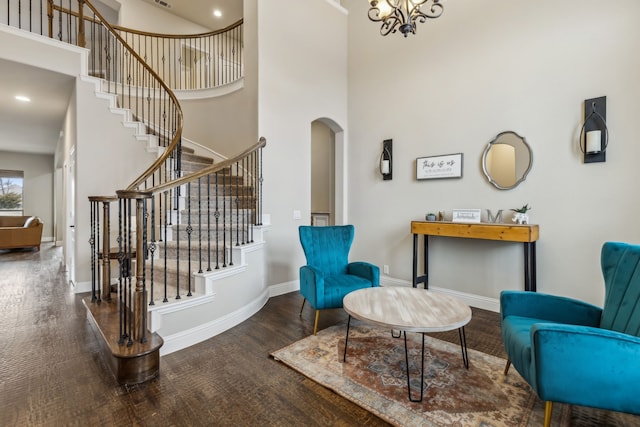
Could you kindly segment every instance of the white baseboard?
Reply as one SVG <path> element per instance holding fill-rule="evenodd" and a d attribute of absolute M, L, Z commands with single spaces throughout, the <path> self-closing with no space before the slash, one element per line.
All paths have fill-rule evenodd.
<path fill-rule="evenodd" d="M 160 350 L 161 356 L 186 348 L 213 337 L 241 323 L 255 314 L 265 305 L 268 300 L 267 292 L 264 292 L 251 303 L 225 316 L 203 324 L 185 331 L 163 337 L 164 343 Z"/>
<path fill-rule="evenodd" d="M 269 298 L 273 297 L 286 294 L 291 292 L 298 291 L 300 288 L 299 280 L 293 280 L 295 281 L 286 282 L 279 284 L 273 285 L 269 287 Z"/>
<path fill-rule="evenodd" d="M 499 303 L 498 299 L 472 294 L 457 291 L 433 286 L 428 289 L 441 293 L 450 295 L 460 299 L 470 306 L 496 312 L 500 311 Z M 413 286 L 411 282 L 394 278 L 387 276 L 381 276 L 381 286 L 404 286 L 408 287 Z"/>
<path fill-rule="evenodd" d="M 438 287 L 432 286 L 428 289 L 441 293 L 450 295 L 458 298 L 470 306 L 496 312 L 500 312 L 499 304 L 499 300 L 492 298 L 457 291 Z M 273 285 L 269 287 L 269 297 L 272 297 L 299 290 L 299 280 Z M 404 286 L 408 287 L 412 286 L 411 282 L 387 276 L 380 276 L 381 286 Z"/>
<path fill-rule="evenodd" d="M 70 280 L 70 282 L 74 288 L 74 293 L 84 293 L 91 292 L 91 283 L 90 281 L 80 282 L 71 282 Z"/>
<path fill-rule="evenodd" d="M 299 281 L 297 280 L 271 286 L 251 303 L 234 312 L 222 317 L 182 332 L 167 336 L 163 336 L 164 344 L 160 351 L 161 356 L 166 355 L 198 343 L 215 336 L 243 322 L 255 314 L 265 305 L 269 298 L 280 295 L 299 290 Z"/>

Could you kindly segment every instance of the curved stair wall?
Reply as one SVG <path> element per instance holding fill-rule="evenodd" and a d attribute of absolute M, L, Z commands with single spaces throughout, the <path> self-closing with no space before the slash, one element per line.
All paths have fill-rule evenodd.
<path fill-rule="evenodd" d="M 105 341 L 105 354 L 118 380 L 124 383 L 137 383 L 154 377 L 159 370 L 159 353 L 171 352 L 212 336 L 244 320 L 262 307 L 270 295 L 265 285 L 262 215 L 262 140 L 230 159 L 212 163 L 189 153 L 182 145 L 182 112 L 178 99 L 138 51 L 128 46 L 124 36 L 104 21 L 89 1 L 84 8 L 71 10 L 76 1 L 40 1 L 33 4 L 49 5 L 48 17 L 44 16 L 36 31 L 61 41 L 87 46 L 89 58 L 83 63 L 81 75 L 94 74 L 99 80 L 84 77 L 78 80 L 76 91 L 79 99 L 69 109 L 78 121 L 67 126 L 80 128 L 77 137 L 88 144 L 73 148 L 78 156 L 78 205 L 89 198 L 90 214 L 77 219 L 80 230 L 75 249 L 78 266 L 90 265 L 91 269 L 78 274 L 78 282 L 91 282 L 91 296 L 86 298 L 87 315 Z M 107 132 L 101 132 L 100 138 L 91 138 L 89 127 L 83 127 L 92 110 L 85 108 L 90 91 L 101 100 L 96 103 L 117 117 L 115 126 L 129 135 L 114 137 L 116 143 L 103 142 L 98 149 L 90 144 L 94 139 L 103 140 Z M 205 211 L 210 223 L 215 216 L 216 229 L 222 229 L 224 238 L 212 238 L 207 224 L 207 259 L 215 252 L 216 264 L 202 268 L 202 216 Z M 198 206 L 193 206 L 193 186 L 203 189 L 203 179 L 223 180 L 215 185 L 216 196 L 207 195 L 207 203 L 223 204 L 222 208 L 202 208 L 202 194 L 197 194 Z M 158 276 L 172 277 L 173 283 L 157 284 Z M 22 11 L 18 11 L 18 27 L 22 28 Z M 197 251 L 197 267 L 193 264 L 192 251 Z M 20 0 L 6 0 L 7 4 L 21 4 Z M 137 354 L 124 350 L 138 346 Z M 142 144 L 130 144 L 131 140 L 143 140 Z M 91 248 L 89 254 L 85 251 L 87 239 Z M 184 81 L 179 77 L 174 84 L 181 85 Z M 248 120 L 257 118 L 255 111 Z"/>

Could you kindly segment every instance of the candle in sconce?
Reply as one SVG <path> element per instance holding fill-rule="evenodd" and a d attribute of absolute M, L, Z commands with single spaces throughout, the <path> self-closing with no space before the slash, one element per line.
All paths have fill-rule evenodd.
<path fill-rule="evenodd" d="M 599 153 L 601 150 L 601 130 L 596 130 L 594 131 L 590 131 L 586 133 L 586 153 Z"/>
<path fill-rule="evenodd" d="M 382 161 L 381 172 L 382 174 L 386 175 L 390 173 L 390 161 L 388 160 L 384 160 Z"/>

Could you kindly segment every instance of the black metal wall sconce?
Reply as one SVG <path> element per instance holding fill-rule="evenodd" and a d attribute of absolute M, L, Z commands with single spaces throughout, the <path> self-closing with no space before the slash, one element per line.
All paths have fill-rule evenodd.
<path fill-rule="evenodd" d="M 383 147 L 382 152 L 380 156 L 379 165 L 380 172 L 384 180 L 391 180 L 393 168 L 392 167 L 392 139 L 388 139 L 383 141 Z"/>
<path fill-rule="evenodd" d="M 606 151 L 608 144 L 609 136 L 606 121 L 606 96 L 604 97 L 595 98 L 585 100 L 584 109 L 584 123 L 581 129 L 579 142 L 581 150 L 584 156 L 584 163 L 606 162 Z"/>

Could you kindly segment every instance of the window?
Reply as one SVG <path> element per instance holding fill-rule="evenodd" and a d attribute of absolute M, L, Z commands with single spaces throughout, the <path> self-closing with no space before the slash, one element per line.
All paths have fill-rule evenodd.
<path fill-rule="evenodd" d="M 0 215 L 19 216 L 23 215 L 23 186 L 24 176 L 23 171 L 18 171 L 0 170 Z"/>

